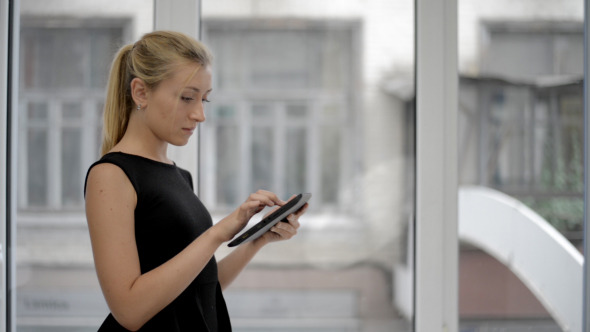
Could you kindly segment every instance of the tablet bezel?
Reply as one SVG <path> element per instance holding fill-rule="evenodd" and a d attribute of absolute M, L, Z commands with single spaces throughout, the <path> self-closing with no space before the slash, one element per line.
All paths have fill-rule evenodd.
<path fill-rule="evenodd" d="M 279 214 L 273 219 L 269 221 L 264 218 L 262 220 L 251 227 L 246 231 L 235 237 L 228 245 L 228 247 L 234 247 L 247 242 L 254 240 L 259 237 L 265 233 L 273 226 L 284 219 L 289 215 L 296 212 L 308 202 L 311 197 L 311 193 L 301 193 L 292 199 L 296 199 L 301 196 L 295 205 L 289 208 L 285 211 Z M 259 224 L 266 224 L 266 225 L 256 231 L 252 231 L 261 225 Z M 274 211 L 271 213 L 275 213 L 278 211 Z M 287 203 L 282 206 L 286 206 L 288 202 Z"/>

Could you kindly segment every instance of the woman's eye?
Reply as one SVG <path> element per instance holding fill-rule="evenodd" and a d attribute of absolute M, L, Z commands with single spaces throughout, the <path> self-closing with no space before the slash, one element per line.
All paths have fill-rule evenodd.
<path fill-rule="evenodd" d="M 195 99 L 190 97 L 181 96 L 181 100 L 186 101 L 184 102 L 189 102 Z"/>
<path fill-rule="evenodd" d="M 207 99 L 202 99 L 202 102 L 207 103 L 209 103 L 211 101 Z"/>

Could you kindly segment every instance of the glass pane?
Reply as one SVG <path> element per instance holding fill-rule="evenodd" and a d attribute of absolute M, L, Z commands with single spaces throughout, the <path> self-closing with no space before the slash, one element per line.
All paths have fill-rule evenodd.
<path fill-rule="evenodd" d="M 14 283 L 19 286 L 9 291 L 15 294 L 14 319 L 17 331 L 96 331 L 109 312 L 97 280 L 84 210 L 83 184 L 87 169 L 97 158 L 101 138 L 103 102 L 108 71 L 115 52 L 125 42 L 135 40 L 152 29 L 154 0 L 136 0 L 91 2 L 82 0 L 48 3 L 31 0 L 20 0 L 20 18 L 14 22 L 20 22 L 19 59 L 19 109 L 26 110 L 18 114 L 19 149 L 17 194 L 19 204 L 14 225 L 16 236 L 13 240 L 15 259 Z"/>
<path fill-rule="evenodd" d="M 234 108 L 232 107 L 222 106 L 220 106 L 215 109 L 213 113 L 212 112 L 213 119 L 217 120 L 230 119 L 234 118 L 236 116 L 236 112 Z"/>
<path fill-rule="evenodd" d="M 274 166 L 274 158 L 273 147 L 274 145 L 273 132 L 271 128 L 261 127 L 252 129 L 252 148 L 251 152 L 252 158 L 252 182 L 250 187 L 252 192 L 254 192 L 260 189 L 270 190 L 273 186 Z"/>
<path fill-rule="evenodd" d="M 61 168 L 62 180 L 62 202 L 64 208 L 73 207 L 78 207 L 81 203 L 83 198 L 80 194 L 80 188 L 83 188 L 82 168 L 80 154 L 81 156 L 81 130 L 77 129 L 73 129 L 65 128 L 62 133 L 62 142 L 61 146 L 62 150 L 61 160 L 62 170 Z"/>
<path fill-rule="evenodd" d="M 250 48 L 249 57 L 253 61 L 249 68 L 249 83 L 257 86 L 266 87 L 270 87 L 278 85 L 288 87 L 295 87 L 309 85 L 310 83 L 309 71 L 305 67 L 309 60 L 308 57 L 314 56 L 308 51 L 314 51 L 319 48 L 308 45 L 314 41 L 310 41 L 305 34 L 294 31 L 292 32 L 286 32 L 289 36 L 285 38 L 285 32 L 268 31 L 263 31 L 257 36 L 256 40 L 258 47 Z M 277 56 L 285 60 L 289 65 L 285 66 L 275 61 Z"/>
<path fill-rule="evenodd" d="M 307 118 L 308 114 L 308 110 L 306 105 L 301 105 L 294 104 L 290 105 L 287 105 L 287 117 L 290 119 L 303 119 Z"/>
<path fill-rule="evenodd" d="M 343 112 L 342 107 L 339 105 L 329 104 L 331 105 L 325 105 L 322 109 L 322 118 L 324 121 L 328 121 L 336 119 L 340 119 L 341 116 Z"/>
<path fill-rule="evenodd" d="M 306 146 L 307 140 L 307 130 L 304 128 L 287 128 L 287 142 L 288 150 L 286 153 L 286 159 L 285 192 L 289 194 L 296 194 L 306 192 L 307 162 Z"/>
<path fill-rule="evenodd" d="M 30 129 L 28 132 L 27 144 L 28 143 L 27 157 L 28 161 L 27 173 L 28 183 L 27 189 L 28 195 L 28 204 L 34 207 L 39 206 L 43 206 L 47 204 L 48 185 L 47 170 L 47 162 L 48 158 L 47 149 L 47 139 L 48 137 L 46 129 Z"/>
<path fill-rule="evenodd" d="M 207 31 L 207 38 L 212 48 L 216 49 L 216 63 L 224 63 L 223 68 L 214 68 L 217 74 L 218 85 L 225 90 L 244 89 L 306 89 L 318 87 L 327 90 L 337 91 L 350 86 L 353 73 L 350 66 L 352 58 L 349 45 L 354 42 L 355 35 L 337 26 L 331 29 L 319 25 L 295 27 L 286 22 L 272 29 L 252 23 L 242 23 L 246 28 L 236 20 L 223 27 L 220 25 Z"/>
<path fill-rule="evenodd" d="M 582 317 L 572 323 L 560 313 L 574 313 L 582 302 L 575 299 L 582 293 L 582 275 L 568 270 L 568 262 L 580 259 L 583 239 L 583 158 L 584 129 L 582 84 L 583 72 L 583 2 L 556 1 L 540 10 L 537 3 L 521 0 L 512 2 L 508 8 L 493 0 L 477 1 L 459 0 L 460 52 L 459 130 L 460 224 L 459 310 L 461 331 L 565 331 L 582 322 Z M 563 298 L 572 305 L 563 307 Z M 555 301 L 551 294 L 558 295 L 561 300 Z"/>
<path fill-rule="evenodd" d="M 321 151 L 321 160 L 322 174 L 321 182 L 322 186 L 321 197 L 321 201 L 325 204 L 338 204 L 338 191 L 340 179 L 340 162 L 341 158 L 340 147 L 341 138 L 339 128 L 330 126 L 326 126 L 322 128 Z"/>
<path fill-rule="evenodd" d="M 257 104 L 252 107 L 252 116 L 255 122 L 256 121 L 267 120 L 271 120 L 274 115 L 271 105 L 265 104 Z"/>
<path fill-rule="evenodd" d="M 284 199 L 301 192 L 312 192 L 310 208 L 301 221 L 301 228 L 292 240 L 264 248 L 224 294 L 236 331 L 353 331 L 357 332 L 412 331 L 413 251 L 410 222 L 413 218 L 413 101 L 409 91 L 413 91 L 414 44 L 413 40 L 414 0 L 357 2 L 348 0 L 322 2 L 321 6 L 308 6 L 296 1 L 278 1 L 251 6 L 240 0 L 218 1 L 201 1 L 203 16 L 202 34 L 205 42 L 212 50 L 215 60 L 212 69 L 216 103 L 231 107 L 236 115 L 230 120 L 210 116 L 202 126 L 200 165 L 200 196 L 216 222 L 225 217 L 254 190 L 264 188 L 275 192 Z M 221 166 L 210 161 L 221 153 L 236 155 L 231 168 L 233 184 L 225 181 L 223 190 L 231 190 L 237 205 L 229 206 L 218 198 Z M 214 134 L 231 121 L 236 139 L 223 141 Z M 221 248 L 216 257 L 221 260 L 231 249 Z"/>
<path fill-rule="evenodd" d="M 239 145 L 239 132 L 236 126 L 225 125 L 216 127 L 216 134 L 215 138 L 218 145 L 225 147 L 216 151 L 216 171 L 217 169 L 216 183 L 217 195 L 216 200 L 220 206 L 233 206 L 238 204 L 238 196 L 234 188 L 239 184 L 238 177 L 238 173 L 240 165 L 239 160 L 240 156 Z"/>
<path fill-rule="evenodd" d="M 64 103 L 62 107 L 62 118 L 65 120 L 74 120 L 81 119 L 82 115 L 82 104 L 78 102 L 79 103 Z"/>
<path fill-rule="evenodd" d="M 27 115 L 29 120 L 36 120 L 47 121 L 48 119 L 48 105 L 45 103 L 38 103 L 32 102 L 30 103 L 29 104 L 28 113 Z"/>
<path fill-rule="evenodd" d="M 76 28 L 47 25 L 40 27 L 36 26 L 24 26 L 21 31 L 21 37 L 23 41 L 21 50 L 25 55 L 21 65 L 23 77 L 22 84 L 24 88 L 47 88 L 90 87 L 102 89 L 106 83 L 106 79 L 110 62 L 110 57 L 116 50 L 116 46 L 121 44 L 123 31 L 122 27 L 115 28 L 106 26 L 98 28 L 83 25 Z"/>

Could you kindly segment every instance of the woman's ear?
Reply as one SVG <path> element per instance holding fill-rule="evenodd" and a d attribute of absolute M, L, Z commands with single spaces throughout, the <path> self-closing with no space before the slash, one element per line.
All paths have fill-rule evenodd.
<path fill-rule="evenodd" d="M 131 92 L 131 96 L 136 106 L 140 104 L 143 109 L 147 104 L 148 87 L 142 79 L 135 77 L 137 78 L 133 78 L 130 84 Z"/>

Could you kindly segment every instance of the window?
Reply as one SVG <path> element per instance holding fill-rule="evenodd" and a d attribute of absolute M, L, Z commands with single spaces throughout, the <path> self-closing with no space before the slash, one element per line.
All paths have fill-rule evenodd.
<path fill-rule="evenodd" d="M 487 22 L 483 24 L 486 37 L 482 47 L 482 74 L 477 77 L 463 77 L 461 85 L 462 113 L 466 128 L 461 158 L 467 162 L 461 165 L 461 182 L 465 184 L 477 184 L 492 187 L 519 199 L 534 209 L 577 245 L 581 244 L 583 215 L 583 97 L 582 93 L 583 57 L 582 24 L 574 22 L 553 22 L 531 22 Z"/>
<path fill-rule="evenodd" d="M 20 79 L 20 149 L 19 162 L 20 178 L 19 209 L 29 211 L 83 210 L 82 186 L 87 166 L 98 157 L 100 143 L 104 89 L 112 56 L 122 41 L 123 29 L 119 27 L 62 27 L 42 26 L 43 21 L 23 25 L 21 32 Z"/>
<path fill-rule="evenodd" d="M 566 322 L 564 312 L 576 313 L 579 308 L 575 295 L 581 275 L 533 271 L 534 256 L 543 257 L 540 265 L 552 268 L 551 254 L 563 263 L 575 255 L 559 256 L 561 247 L 577 254 L 583 241 L 584 179 L 583 144 L 584 134 L 582 83 L 583 73 L 583 22 L 574 20 L 562 2 L 553 9 L 549 6 L 536 12 L 532 7 L 539 5 L 522 1 L 513 4 L 522 11 L 508 13 L 493 2 L 478 2 L 477 17 L 480 31 L 478 72 L 460 77 L 459 150 L 460 184 L 470 186 L 462 188 L 460 197 L 479 197 L 460 207 L 465 211 L 479 211 L 460 221 L 465 225 L 477 225 L 461 245 L 460 258 L 460 315 L 462 327 L 471 331 L 494 329 L 513 331 L 526 329 L 554 331 L 563 329 L 565 324 L 580 324 L 576 322 Z M 541 224 L 552 237 L 544 238 L 526 223 L 538 214 L 543 218 Z M 568 300 L 569 308 L 549 300 L 551 291 Z M 470 17 L 470 1 L 463 1 L 463 18 Z M 505 235 L 506 242 L 487 235 L 495 232 Z M 497 21 L 484 20 L 493 11 Z M 562 241 L 560 246 L 551 246 L 552 242 Z M 521 210 L 512 209 L 511 204 L 517 204 Z M 519 219 L 520 210 L 527 218 Z M 500 252 L 510 257 L 508 262 Z M 487 187 L 473 189 L 472 185 Z M 554 228 L 546 227 L 545 220 Z M 535 212 L 530 212 L 523 203 Z"/>
<path fill-rule="evenodd" d="M 18 146 L 11 157 L 18 163 L 13 175 L 17 207 L 11 227 L 15 231 L 10 238 L 14 271 L 10 271 L 12 286 L 9 294 L 13 300 L 9 311 L 13 331 L 95 331 L 107 315 L 108 310 L 94 270 L 90 240 L 84 213 L 83 185 L 87 169 L 99 156 L 104 96 L 108 73 L 113 56 L 119 47 L 153 28 L 153 0 L 105 1 L 98 2 L 72 1 L 62 5 L 55 3 L 45 5 L 35 1 L 21 0 L 18 6 L 21 26 L 14 27 L 20 31 L 18 57 L 13 62 L 18 65 L 18 110 L 12 110 L 18 126 L 13 128 Z"/>
<path fill-rule="evenodd" d="M 483 22 L 483 33 L 481 59 L 481 70 L 484 74 L 515 78 L 536 78 L 546 76 L 572 75 L 577 78 L 583 76 L 583 42 L 582 23 L 573 21 L 567 22 L 544 21 L 538 18 L 535 22 L 508 22 L 504 21 L 492 22 Z"/>
<path fill-rule="evenodd" d="M 360 129 L 355 123 L 355 107 L 357 100 L 354 89 L 355 73 L 355 37 L 358 27 L 355 23 L 333 25 L 307 21 L 293 22 L 293 26 L 277 27 L 275 21 L 261 21 L 205 21 L 205 38 L 215 53 L 214 99 L 219 100 L 209 112 L 204 128 L 203 159 L 212 161 L 205 165 L 205 171 L 211 178 L 204 179 L 203 197 L 216 209 L 234 207 L 249 193 L 259 189 L 271 190 L 284 197 L 306 191 L 314 192 L 314 206 L 335 211 L 346 211 L 354 197 L 345 197 L 342 193 L 359 172 L 355 162 L 359 156 L 353 138 Z"/>
<path fill-rule="evenodd" d="M 200 124 L 199 196 L 212 213 L 214 221 L 221 219 L 243 202 L 252 191 L 262 188 L 276 192 L 283 198 L 302 192 L 312 192 L 310 210 L 302 220 L 302 226 L 294 239 L 269 246 L 260 252 L 224 294 L 236 331 L 411 331 L 413 280 L 411 229 L 408 224 L 413 214 L 413 196 L 407 193 L 405 185 L 414 186 L 405 167 L 413 165 L 413 123 L 406 122 L 406 99 L 388 93 L 381 84 L 391 76 L 404 86 L 411 85 L 413 69 L 413 1 L 379 2 L 360 10 L 356 2 L 330 2 L 322 6 L 308 6 L 295 2 L 278 2 L 271 6 L 259 6 L 255 3 L 203 1 L 203 40 L 213 51 L 213 89 L 205 123 Z M 216 259 L 222 259 L 229 250 L 222 245 Z"/>

